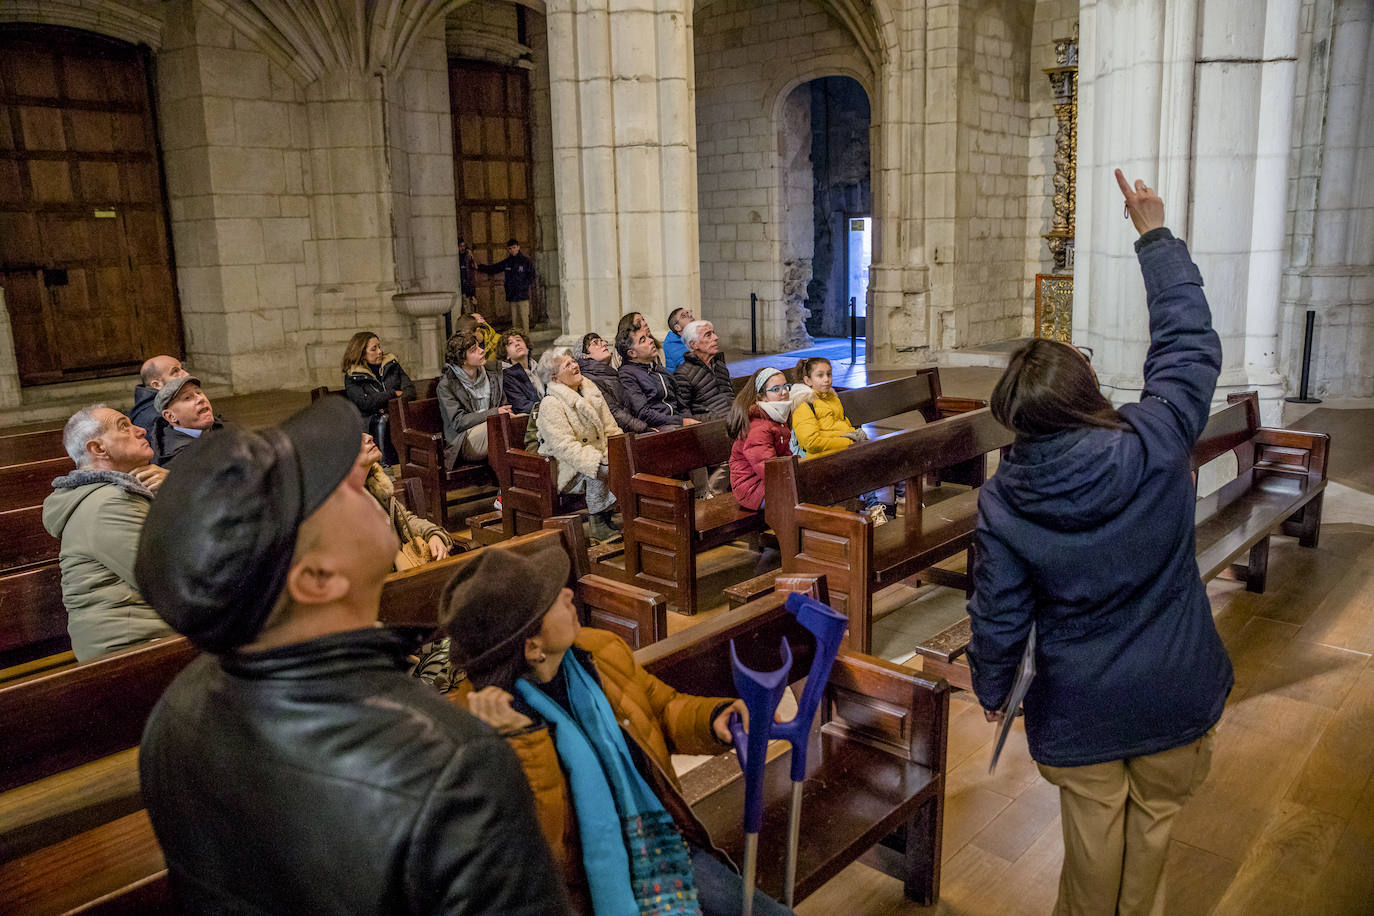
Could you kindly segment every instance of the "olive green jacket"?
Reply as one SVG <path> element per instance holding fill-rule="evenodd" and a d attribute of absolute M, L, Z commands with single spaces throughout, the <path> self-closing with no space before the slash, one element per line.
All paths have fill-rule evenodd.
<path fill-rule="evenodd" d="M 76 658 L 83 662 L 121 648 L 175 633 L 141 597 L 133 573 L 140 535 L 153 494 L 131 475 L 112 471 L 78 469 L 53 481 L 54 490 L 43 503 L 43 524 L 49 533 L 62 541 L 59 556 L 63 601 L 68 614 L 68 629 Z"/>

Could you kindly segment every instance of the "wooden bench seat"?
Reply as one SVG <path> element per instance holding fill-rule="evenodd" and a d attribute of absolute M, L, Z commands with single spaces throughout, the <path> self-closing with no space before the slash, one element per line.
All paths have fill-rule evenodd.
<path fill-rule="evenodd" d="M 979 483 L 984 477 L 985 455 L 1011 445 L 1012 434 L 984 408 L 914 429 L 884 436 L 853 448 L 803 461 L 793 456 L 765 461 L 765 514 L 779 541 L 783 572 L 826 574 L 835 607 L 850 615 L 849 646 L 862 651 L 870 650 L 873 593 L 920 572 L 932 581 L 968 588 L 968 576 L 932 568 L 934 564 L 970 548 L 976 519 L 977 491 L 944 486 L 932 494 L 925 491 L 924 478 L 957 466 L 963 479 Z M 841 508 L 837 504 L 901 480 L 908 481 L 904 518 L 876 527 L 865 512 Z"/>
<path fill-rule="evenodd" d="M 712 421 L 669 431 L 612 437 L 609 442 L 610 483 L 623 517 L 624 574 L 629 581 L 665 595 L 681 614 L 697 612 L 697 553 L 764 530 L 763 513 L 742 508 L 728 491 L 698 500 L 694 483 L 688 477 L 694 471 L 728 462 L 733 442 L 722 421 Z"/>
<path fill-rule="evenodd" d="M 1301 547 L 1316 547 L 1319 537 L 1322 501 L 1326 485 L 1329 438 L 1326 434 L 1260 427 L 1257 393 L 1247 392 L 1229 395 L 1227 407 L 1211 415 L 1193 450 L 1191 461 L 1194 471 L 1228 453 L 1235 453 L 1238 475 L 1197 502 L 1195 512 L 1195 549 L 1199 573 L 1204 582 L 1226 573 L 1245 582 L 1248 591 L 1263 592 L 1266 585 L 1269 541 L 1275 532 L 1296 537 Z M 973 689 L 968 664 L 955 661 L 965 654 L 971 637 L 971 621 L 965 617 L 918 645 L 915 652 L 922 657 L 924 669 L 944 677 L 955 687 Z M 1248 558 L 1244 564 L 1235 563 L 1242 555 Z"/>
<path fill-rule="evenodd" d="M 842 651 L 835 663 L 808 750 L 795 899 L 802 900 L 851 863 L 860 859 L 903 880 L 906 897 L 927 906 L 938 900 L 948 714 L 948 685 L 861 653 Z M 701 695 L 734 695 L 728 647 L 733 638 L 744 663 L 761 670 L 777 667 L 779 639 L 786 638 L 795 658 L 789 681 L 795 683 L 808 672 L 815 643 L 785 610 L 780 592 L 737 608 L 636 653 L 641 665 L 676 689 Z M 791 785 L 789 776 L 790 752 L 772 758 L 766 766 L 763 827 L 758 854 L 758 883 L 765 892 L 781 899 Z M 715 843 L 737 862 L 742 862 L 743 782 L 735 764 L 717 769 L 726 778 L 692 804 Z"/>

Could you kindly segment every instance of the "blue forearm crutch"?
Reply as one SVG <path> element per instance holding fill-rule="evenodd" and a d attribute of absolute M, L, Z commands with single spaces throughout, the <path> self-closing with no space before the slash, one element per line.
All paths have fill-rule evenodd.
<path fill-rule="evenodd" d="M 793 907 L 798 852 L 803 783 L 806 772 L 807 753 L 812 725 L 848 625 L 848 618 L 817 600 L 801 593 L 791 593 L 786 600 L 786 607 L 815 638 L 816 648 L 795 716 L 788 722 L 774 724 L 771 737 L 791 742 L 792 797 L 789 818 L 788 852 L 784 884 L 785 906 Z"/>
<path fill-rule="evenodd" d="M 773 672 L 756 672 L 740 663 L 733 638 L 730 647 L 733 677 L 737 692 L 748 710 L 750 726 L 746 735 L 740 716 L 736 713 L 730 716 L 728 722 L 737 756 L 744 774 L 745 790 L 745 842 L 741 913 L 745 916 L 751 916 L 754 891 L 756 883 L 757 845 L 762 822 L 764 765 L 773 717 L 787 683 L 787 678 L 792 662 L 790 647 L 784 638 L 781 643 L 782 666 Z"/>
<path fill-rule="evenodd" d="M 812 725 L 849 620 L 821 602 L 800 593 L 791 593 L 786 600 L 786 608 L 816 639 L 816 648 L 796 715 L 786 723 L 774 723 L 773 718 L 792 659 L 790 649 L 783 640 L 783 669 L 763 675 L 746 668 L 739 663 L 733 644 L 731 648 L 736 687 L 750 712 L 750 728 L 747 740 L 737 716 L 731 718 L 730 725 L 736 748 L 749 748 L 740 758 L 746 782 L 746 897 L 744 910 L 747 916 L 751 908 L 753 887 L 751 844 L 756 858 L 757 833 L 762 820 L 762 781 L 766 743 L 773 736 L 792 745 L 791 778 L 793 783 L 789 822 L 788 851 L 784 888 L 784 903 L 790 908 L 793 903 L 798 852 L 802 788 L 805 777 L 807 751 Z M 771 684 L 778 680 L 776 695 L 770 695 L 763 684 Z"/>

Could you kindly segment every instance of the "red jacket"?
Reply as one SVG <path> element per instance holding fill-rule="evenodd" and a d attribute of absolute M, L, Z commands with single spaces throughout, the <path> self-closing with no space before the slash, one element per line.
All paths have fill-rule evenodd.
<path fill-rule="evenodd" d="M 768 458 L 790 455 L 791 430 L 787 425 L 772 420 L 758 406 L 750 408 L 750 425 L 744 439 L 737 439 L 732 446 L 730 461 L 731 488 L 737 502 L 746 509 L 758 510 L 764 502 L 764 473 L 763 464 Z"/>

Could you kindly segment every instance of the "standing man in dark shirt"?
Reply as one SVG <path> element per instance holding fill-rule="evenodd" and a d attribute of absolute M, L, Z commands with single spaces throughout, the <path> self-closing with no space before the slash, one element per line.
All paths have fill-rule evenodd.
<path fill-rule="evenodd" d="M 148 511 L 133 569 L 141 592 L 167 623 L 203 651 L 167 688 L 150 717 L 140 746 L 140 788 L 182 913 L 258 913 L 563 914 L 568 907 L 517 758 L 503 738 L 406 671 L 413 639 L 377 625 L 382 588 L 399 544 L 388 519 L 364 487 L 365 469 L 357 463 L 362 417 L 346 399 L 331 395 L 276 427 L 256 433 L 230 427 L 214 443 L 189 446 Z"/>
<path fill-rule="evenodd" d="M 535 278 L 534 265 L 529 257 L 521 253 L 519 240 L 512 237 L 507 242 L 508 257 L 499 262 L 489 265 L 477 264 L 477 269 L 487 274 L 503 273 L 505 298 L 512 308 L 512 322 L 514 327 L 526 332 L 530 330 L 530 297 Z"/>

